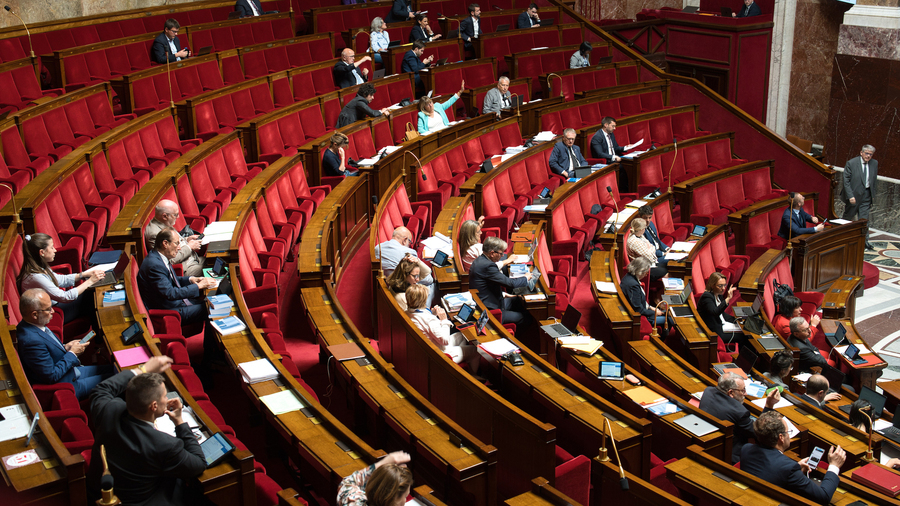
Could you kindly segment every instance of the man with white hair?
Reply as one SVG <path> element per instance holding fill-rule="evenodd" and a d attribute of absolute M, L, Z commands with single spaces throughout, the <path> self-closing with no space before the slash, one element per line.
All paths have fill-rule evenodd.
<path fill-rule="evenodd" d="M 146 227 L 144 236 L 148 252 L 154 250 L 157 235 L 162 229 L 168 226 L 174 227 L 180 212 L 178 204 L 173 201 L 164 199 L 157 204 L 154 217 Z M 170 260 L 171 264 L 182 264 L 184 276 L 193 276 L 198 277 L 202 276 L 203 265 L 204 259 L 197 254 L 201 247 L 201 243 L 197 235 L 193 235 L 183 240 L 177 254 Z"/>
<path fill-rule="evenodd" d="M 497 86 L 488 91 L 485 97 L 482 114 L 486 114 L 493 113 L 499 116 L 501 109 L 505 109 L 511 107 L 511 94 L 509 91 L 510 82 L 509 78 L 504 76 L 499 78 Z"/>

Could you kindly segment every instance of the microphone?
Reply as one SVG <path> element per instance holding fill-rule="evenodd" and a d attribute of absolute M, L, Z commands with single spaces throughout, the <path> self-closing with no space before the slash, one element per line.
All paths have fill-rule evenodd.
<path fill-rule="evenodd" d="M 659 338 L 658 329 L 658 324 L 654 319 L 653 326 L 653 330 L 651 334 L 651 337 Z M 669 308 L 669 304 L 665 300 L 661 300 L 655 307 L 656 310 L 658 310 L 660 305 L 665 304 L 666 308 L 666 313 Z M 666 331 L 666 335 L 668 335 L 669 328 L 668 321 L 667 312 L 666 314 L 666 318 L 664 323 L 664 327 Z M 649 292 L 648 295 L 649 298 Z"/>
<path fill-rule="evenodd" d="M 606 447 L 607 427 L 609 427 L 608 431 L 615 455 L 618 462 L 620 477 L 620 488 L 625 491 L 629 490 L 629 483 L 627 478 L 618 453 L 615 440 L 612 434 L 612 429 L 608 418 L 604 417 L 604 422 L 601 443 L 601 447 L 599 450 L 600 455 L 597 457 L 601 461 L 606 462 L 610 460 L 608 456 L 608 451 Z"/>
<path fill-rule="evenodd" d="M 617 229 L 616 224 L 619 212 L 617 202 L 614 197 L 611 186 L 607 186 L 606 188 L 611 199 L 614 205 L 616 211 L 614 219 L 612 223 L 608 229 L 607 228 L 608 233 L 615 233 Z"/>
<path fill-rule="evenodd" d="M 677 144 L 677 138 L 673 137 L 674 150 L 674 154 L 671 166 L 668 175 L 668 192 L 671 193 L 672 191 L 672 185 L 671 174 L 674 167 L 675 162 L 677 158 L 677 153 L 678 149 Z"/>
<path fill-rule="evenodd" d="M 867 419 L 869 423 L 868 438 L 868 448 L 866 454 L 863 459 L 868 462 L 875 462 L 876 460 L 873 455 L 872 448 L 872 441 L 874 429 L 873 422 L 871 416 L 866 411 L 872 411 L 872 406 L 870 405 L 867 407 L 859 410 L 860 413 L 864 415 Z"/>
<path fill-rule="evenodd" d="M 650 146 L 649 150 L 653 150 L 657 148 L 656 147 L 654 141 L 651 140 L 650 142 Z"/>
<path fill-rule="evenodd" d="M 408 150 L 404 153 L 404 159 L 407 154 L 413 156 L 417 162 L 418 163 L 419 171 L 423 178 L 423 180 L 427 180 L 427 178 L 422 168 L 422 167 L 421 163 L 419 159 L 415 154 Z M 405 169 L 402 171 L 405 178 L 406 173 Z"/>
<path fill-rule="evenodd" d="M 29 42 L 30 57 L 34 59 L 35 55 L 33 49 L 30 32 L 26 24 L 21 17 L 16 14 L 10 7 L 9 5 L 5 5 L 4 7 L 6 11 L 15 16 L 22 24 L 25 29 Z"/>
<path fill-rule="evenodd" d="M 169 66 L 169 53 L 170 52 L 166 51 L 166 70 L 169 88 L 170 98 L 170 106 L 173 110 L 175 107 L 172 91 L 171 80 L 171 76 Z"/>
<path fill-rule="evenodd" d="M 548 90 L 549 92 L 552 88 L 551 84 L 550 86 L 550 81 L 551 77 L 555 77 L 559 78 L 560 82 L 560 91 L 559 95 L 560 97 L 564 97 L 563 89 L 562 88 L 563 82 L 562 77 L 555 73 L 549 73 L 547 77 L 548 86 Z"/>
<path fill-rule="evenodd" d="M 103 506 L 109 506 L 121 504 L 121 501 L 116 497 L 113 489 L 114 485 L 114 479 L 109 470 L 106 456 L 105 445 L 101 445 L 101 458 L 103 465 L 103 471 L 100 482 L 101 492 L 101 499 L 96 503 Z"/>
<path fill-rule="evenodd" d="M 520 100 L 516 102 L 516 114 L 518 118 L 520 115 L 520 105 L 519 105 L 521 101 Z M 512 103 L 512 97 L 519 97 L 521 96 L 516 93 L 512 93 L 509 98 L 511 103 Z"/>
<path fill-rule="evenodd" d="M 17 225 L 21 223 L 17 209 L 15 198 L 15 193 L 13 188 L 10 184 L 4 183 L 0 183 L 0 187 L 5 187 L 10 191 L 13 208 L 13 223 Z"/>

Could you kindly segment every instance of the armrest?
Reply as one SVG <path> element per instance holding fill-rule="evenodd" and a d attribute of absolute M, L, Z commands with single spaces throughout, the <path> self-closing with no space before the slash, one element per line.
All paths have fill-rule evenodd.
<path fill-rule="evenodd" d="M 569 240 L 555 241 L 552 244 L 552 250 L 553 256 L 567 256 L 576 259 L 580 258 L 579 243 L 576 239 L 570 239 Z"/>

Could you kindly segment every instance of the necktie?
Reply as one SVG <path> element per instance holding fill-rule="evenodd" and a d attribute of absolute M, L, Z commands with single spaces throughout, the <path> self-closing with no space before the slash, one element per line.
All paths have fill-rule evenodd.
<path fill-rule="evenodd" d="M 247 0 L 250 5 L 254 16 L 259 16 L 260 14 L 259 10 L 257 8 L 254 0 Z"/>
<path fill-rule="evenodd" d="M 568 149 L 570 157 L 570 169 L 574 169 L 575 167 L 579 165 L 576 161 L 576 157 L 574 153 L 573 147 L 569 147 Z"/>
<path fill-rule="evenodd" d="M 362 84 L 364 81 L 361 76 L 359 72 L 357 67 L 353 66 L 355 67 L 351 70 L 356 80 L 356 84 Z"/>
<path fill-rule="evenodd" d="M 503 108 L 507 108 L 510 107 L 510 96 L 504 95 L 502 97 L 503 104 Z"/>
<path fill-rule="evenodd" d="M 181 286 L 172 268 L 170 263 L 166 260 L 166 264 L 171 277 L 176 287 L 181 287 Z M 182 299 L 183 303 L 188 307 L 194 304 L 187 299 Z"/>
<path fill-rule="evenodd" d="M 869 179 L 868 164 L 864 162 L 864 174 L 865 186 L 868 190 L 869 186 Z"/>
<path fill-rule="evenodd" d="M 609 151 L 610 154 L 615 155 L 614 151 L 613 146 L 611 139 L 611 138 L 608 133 L 604 133 L 606 138 Z"/>

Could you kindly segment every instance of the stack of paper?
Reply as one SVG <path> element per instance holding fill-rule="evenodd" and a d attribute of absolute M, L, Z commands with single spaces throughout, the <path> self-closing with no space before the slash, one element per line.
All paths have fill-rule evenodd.
<path fill-rule="evenodd" d="M 524 264 L 513 264 L 509 266 L 509 276 L 511 279 L 514 278 L 525 277 L 530 271 L 528 266 Z"/>
<path fill-rule="evenodd" d="M 244 322 L 235 316 L 230 316 L 228 317 L 210 321 L 215 330 L 219 332 L 223 336 L 224 336 L 240 332 L 247 328 Z"/>
<path fill-rule="evenodd" d="M 5 441 L 26 436 L 30 428 L 30 423 L 25 404 L 17 404 L 0 408 L 0 414 L 4 418 L 0 423 L 0 441 Z"/>
<path fill-rule="evenodd" d="M 452 242 L 450 238 L 444 235 L 439 232 L 435 232 L 435 235 L 422 240 L 419 242 L 424 246 L 423 253 L 423 258 L 433 258 L 437 250 L 443 251 L 449 258 L 453 258 L 454 255 Z"/>
<path fill-rule="evenodd" d="M 278 415 L 299 410 L 307 407 L 293 390 L 285 390 L 276 393 L 263 396 L 259 398 L 269 409 L 274 415 Z"/>
<path fill-rule="evenodd" d="M 571 350 L 580 355 L 590 356 L 597 352 L 602 346 L 604 342 L 588 337 L 584 342 L 578 343 L 563 343 L 561 337 L 560 339 L 561 347 Z"/>
<path fill-rule="evenodd" d="M 682 408 L 675 404 L 671 402 L 665 402 L 657 404 L 647 407 L 651 412 L 659 416 L 663 416 L 674 413 L 682 411 Z"/>
<path fill-rule="evenodd" d="M 479 348 L 494 357 L 500 357 L 511 351 L 519 352 L 517 346 L 506 338 L 502 338 L 492 341 L 479 344 Z"/>
<path fill-rule="evenodd" d="M 617 213 L 614 212 L 612 216 L 608 218 L 607 223 L 611 223 L 614 219 L 617 225 L 620 225 L 630 217 L 637 212 L 637 209 L 631 208 L 626 208 L 621 210 Z"/>
<path fill-rule="evenodd" d="M 462 293 L 449 294 L 445 295 L 441 300 L 443 306 L 448 313 L 455 313 L 464 305 L 474 305 L 474 300 L 470 292 L 460 292 Z"/>
<path fill-rule="evenodd" d="M 513 263 L 516 264 L 526 264 L 530 262 L 531 262 L 531 258 L 527 255 L 519 254 L 515 255 L 513 255 L 509 258 L 511 258 Z"/>
<path fill-rule="evenodd" d="M 666 252 L 666 254 L 664 258 L 668 260 L 678 261 L 683 259 L 687 257 L 689 253 L 678 252 L 674 252 L 670 250 Z"/>
<path fill-rule="evenodd" d="M 206 439 L 205 435 L 199 430 L 200 426 L 195 417 L 190 406 L 184 406 L 182 413 L 183 421 L 187 423 L 200 444 Z M 168 416 L 164 414 L 156 419 L 156 429 L 175 437 L 175 425 Z"/>
<path fill-rule="evenodd" d="M 230 242 L 237 222 L 235 221 L 216 221 L 218 222 L 213 222 L 206 226 L 204 230 L 204 236 L 201 240 L 201 244 L 209 244 L 213 242 L 226 241 Z"/>
<path fill-rule="evenodd" d="M 521 145 L 519 146 L 511 147 L 507 147 L 504 151 L 508 154 L 517 154 L 523 152 L 526 148 Z"/>
<path fill-rule="evenodd" d="M 546 142 L 551 141 L 557 136 L 551 131 L 542 131 L 536 135 L 533 139 L 533 141 L 538 142 Z"/>
<path fill-rule="evenodd" d="M 687 242 L 681 241 L 677 241 L 670 247 L 670 251 L 678 252 L 682 252 L 689 253 L 693 248 L 696 244 L 696 241 Z"/>
<path fill-rule="evenodd" d="M 625 391 L 624 393 L 635 402 L 645 407 L 663 402 L 665 402 L 667 399 L 654 391 L 645 386 L 641 386 Z"/>
<path fill-rule="evenodd" d="M 278 370 L 265 358 L 253 361 L 242 363 L 238 365 L 238 369 L 245 383 L 252 384 L 272 380 L 280 376 Z"/>
<path fill-rule="evenodd" d="M 208 296 L 207 299 L 209 303 L 209 315 L 210 319 L 224 317 L 229 315 L 234 304 L 232 300 L 228 295 L 220 294 L 212 296 Z"/>
<path fill-rule="evenodd" d="M 683 279 L 677 278 L 663 278 L 660 280 L 664 283 L 665 290 L 674 291 L 680 291 L 684 290 L 684 283 Z"/>
<path fill-rule="evenodd" d="M 121 306 L 125 304 L 126 298 L 125 289 L 121 290 L 112 290 L 104 292 L 103 297 L 103 301 L 102 303 L 103 307 L 110 307 Z"/>
<path fill-rule="evenodd" d="M 647 204 L 647 201 L 638 199 L 639 200 L 634 200 L 626 204 L 626 207 L 640 208 L 642 206 Z"/>
<path fill-rule="evenodd" d="M 542 205 L 528 205 L 524 206 L 523 211 L 528 213 L 535 212 L 541 212 L 546 210 L 547 206 L 546 204 Z"/>
<path fill-rule="evenodd" d="M 784 407 L 790 407 L 794 405 L 783 397 L 774 405 L 773 409 Z M 751 402 L 761 408 L 765 408 L 767 399 L 766 397 L 756 399 Z"/>

